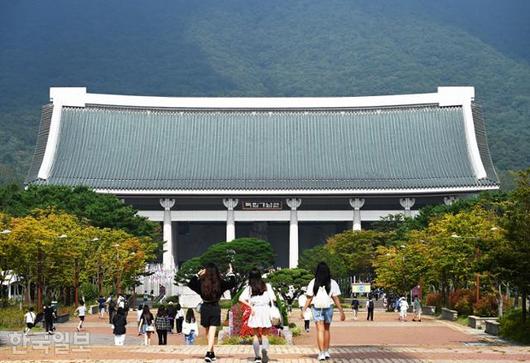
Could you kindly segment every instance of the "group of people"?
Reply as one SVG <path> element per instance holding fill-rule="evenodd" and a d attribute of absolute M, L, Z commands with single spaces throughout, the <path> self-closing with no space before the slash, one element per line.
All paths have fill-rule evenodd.
<path fill-rule="evenodd" d="M 367 320 L 373 321 L 374 320 L 374 316 L 375 304 L 373 295 L 370 294 L 366 302 Z M 353 319 L 357 321 L 358 317 L 359 309 L 361 304 L 357 297 L 358 296 L 354 296 L 351 303 L 351 307 L 353 312 Z"/>
<path fill-rule="evenodd" d="M 33 307 L 29 307 L 24 316 L 24 322 L 26 325 L 23 331 L 24 336 L 28 335 L 33 328 L 39 321 L 44 320 L 44 327 L 47 334 L 52 335 L 54 334 L 55 328 L 54 323 L 57 317 L 57 313 L 56 309 L 54 305 L 50 303 L 46 303 L 43 307 L 43 311 L 38 316 L 35 311 Z"/>
<path fill-rule="evenodd" d="M 410 306 L 405 296 L 401 296 L 395 303 L 395 310 L 399 312 L 399 320 L 403 322 L 407 322 L 407 317 Z M 412 303 L 413 313 L 413 321 L 417 320 L 421 323 L 422 308 L 421 301 L 417 295 L 415 295 Z"/>
<path fill-rule="evenodd" d="M 306 300 L 301 312 L 302 318 L 308 321 L 312 318 L 315 322 L 317 331 L 317 343 L 319 350 L 318 359 L 322 361 L 330 358 L 329 348 L 330 344 L 330 327 L 333 316 L 334 307 L 338 308 L 341 315 L 341 320 L 345 320 L 345 315 L 339 300 L 340 289 L 336 281 L 332 279 L 329 267 L 326 263 L 322 262 L 317 266 L 315 277 L 306 288 Z M 268 362 L 269 330 L 272 326 L 272 312 L 275 307 L 276 298 L 271 286 L 264 281 L 260 270 L 254 269 L 249 272 L 247 285 L 240 295 L 239 302 L 251 309 L 247 325 L 253 332 L 253 347 L 256 363 Z M 221 277 L 219 270 L 215 264 L 209 263 L 194 276 L 193 276 L 188 285 L 191 289 L 199 294 L 203 301 L 200 310 L 201 318 L 200 324 L 205 330 L 208 342 L 207 351 L 204 358 L 205 362 L 212 362 L 216 360 L 214 345 L 216 328 L 221 325 L 221 310 L 219 302 L 224 292 L 235 287 L 235 279 L 230 266 L 225 278 Z M 305 327 L 309 330 L 309 321 Z"/>

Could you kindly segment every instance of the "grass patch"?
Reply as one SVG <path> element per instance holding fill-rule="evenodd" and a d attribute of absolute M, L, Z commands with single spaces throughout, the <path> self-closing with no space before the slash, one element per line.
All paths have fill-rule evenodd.
<path fill-rule="evenodd" d="M 241 337 L 239 336 L 232 336 L 224 339 L 223 340 L 220 344 L 223 345 L 251 345 L 254 337 L 250 336 Z M 271 335 L 269 336 L 268 337 L 270 346 L 271 345 L 286 345 L 287 343 L 285 339 L 285 338 L 275 335 Z"/>
<path fill-rule="evenodd" d="M 461 325 L 466 326 L 468 326 L 468 317 L 466 316 L 458 316 L 456 322 Z"/>
<path fill-rule="evenodd" d="M 5 307 L 0 309 L 0 330 L 22 330 L 25 325 L 24 322 L 24 310 L 21 310 L 17 307 L 12 306 L 10 307 Z"/>
<path fill-rule="evenodd" d="M 530 314 L 527 315 L 527 319 L 525 323 L 523 323 L 522 318 L 522 314 L 520 309 L 516 309 L 507 311 L 499 320 L 500 324 L 500 335 L 504 338 L 508 339 L 521 344 L 530 345 Z"/>

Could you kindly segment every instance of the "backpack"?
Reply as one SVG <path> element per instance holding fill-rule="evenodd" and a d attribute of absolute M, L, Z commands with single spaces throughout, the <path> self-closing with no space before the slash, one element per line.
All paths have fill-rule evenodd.
<path fill-rule="evenodd" d="M 325 286 L 320 286 L 318 289 L 317 293 L 313 299 L 312 302 L 314 307 L 318 309 L 330 308 L 331 304 L 330 299 L 330 297 L 327 292 Z"/>

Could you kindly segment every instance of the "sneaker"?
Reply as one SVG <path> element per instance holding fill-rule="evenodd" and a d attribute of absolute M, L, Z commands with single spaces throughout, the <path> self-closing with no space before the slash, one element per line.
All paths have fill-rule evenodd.
<path fill-rule="evenodd" d="M 320 361 L 324 361 L 326 360 L 325 356 L 323 352 L 320 352 L 318 356 L 318 360 Z"/>
<path fill-rule="evenodd" d="M 330 355 L 328 351 L 325 351 L 324 354 L 324 356 L 326 360 L 331 359 Z"/>
<path fill-rule="evenodd" d="M 257 363 L 262 363 L 262 359 L 259 357 L 255 357 L 254 362 Z"/>
<path fill-rule="evenodd" d="M 216 357 L 214 352 L 212 352 L 214 351 L 210 352 L 210 357 L 212 361 L 216 361 Z"/>
<path fill-rule="evenodd" d="M 262 349 L 262 361 L 263 363 L 267 363 L 269 360 L 268 353 L 266 349 Z"/>
<path fill-rule="evenodd" d="M 205 362 L 212 362 L 211 356 L 211 352 L 208 351 L 205 356 L 204 359 Z"/>

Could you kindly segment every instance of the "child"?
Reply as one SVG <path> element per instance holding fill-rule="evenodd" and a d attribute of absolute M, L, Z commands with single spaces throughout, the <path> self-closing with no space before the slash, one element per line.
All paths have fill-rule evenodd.
<path fill-rule="evenodd" d="M 198 336 L 199 332 L 198 326 L 196 322 L 193 309 L 189 308 L 186 313 L 186 316 L 182 327 L 182 331 L 184 335 L 185 345 L 193 345 L 195 341 L 196 336 Z"/>
<path fill-rule="evenodd" d="M 305 330 L 306 333 L 310 331 L 310 321 L 312 318 L 312 313 L 311 309 L 306 309 L 303 313 L 304 322 Z"/>
<path fill-rule="evenodd" d="M 35 325 L 36 315 L 34 312 L 34 308 L 33 307 L 29 307 L 28 311 L 24 316 L 24 320 L 26 324 L 26 326 L 24 329 L 24 335 L 27 335 Z"/>
<path fill-rule="evenodd" d="M 80 306 L 77 307 L 76 312 L 78 315 L 79 319 L 79 323 L 77 328 L 75 329 L 79 332 L 82 329 L 84 320 L 85 320 L 86 311 L 86 307 L 84 302 L 82 299 L 80 302 Z"/>
<path fill-rule="evenodd" d="M 400 321 L 405 322 L 407 321 L 407 313 L 409 306 L 409 305 L 406 298 L 404 296 L 401 298 L 401 302 L 399 306 L 400 308 Z"/>

